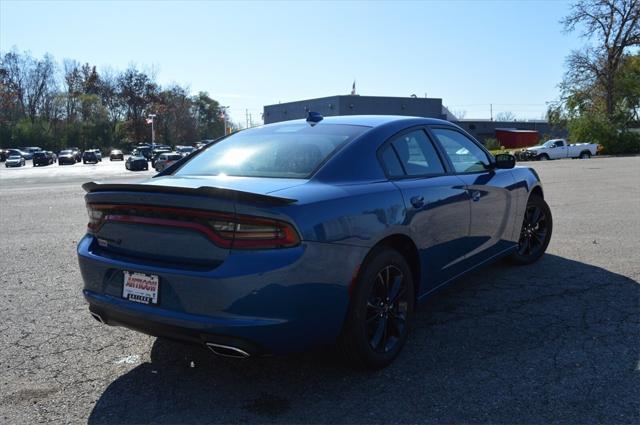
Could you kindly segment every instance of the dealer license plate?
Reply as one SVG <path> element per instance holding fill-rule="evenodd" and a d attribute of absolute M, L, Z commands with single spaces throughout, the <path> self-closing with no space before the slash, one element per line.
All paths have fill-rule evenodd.
<path fill-rule="evenodd" d="M 124 271 L 123 294 L 122 293 L 123 298 L 136 302 L 147 304 L 158 304 L 159 277 L 156 275 L 150 275 L 141 273 Z"/>

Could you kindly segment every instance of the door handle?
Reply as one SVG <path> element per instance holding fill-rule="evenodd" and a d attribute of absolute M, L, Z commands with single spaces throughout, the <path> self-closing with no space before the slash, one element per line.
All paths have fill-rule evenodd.
<path fill-rule="evenodd" d="M 475 202 L 479 201 L 481 197 L 481 193 L 478 191 L 471 191 L 471 198 L 473 202 Z"/>
<path fill-rule="evenodd" d="M 425 203 L 424 201 L 424 197 L 422 196 L 415 196 L 411 198 L 410 201 L 413 206 L 418 209 L 423 207 Z"/>

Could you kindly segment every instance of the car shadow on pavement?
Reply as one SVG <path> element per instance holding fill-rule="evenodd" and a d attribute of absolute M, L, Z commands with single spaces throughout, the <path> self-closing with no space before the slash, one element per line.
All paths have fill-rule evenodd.
<path fill-rule="evenodd" d="M 296 356 L 235 360 L 216 357 L 204 349 L 158 339 L 152 349 L 151 362 L 140 365 L 111 383 L 97 402 L 89 418 L 89 423 L 198 423 L 202 422 L 357 423 L 403 422 L 470 423 L 637 423 L 640 416 L 639 325 L 640 285 L 633 280 L 597 267 L 548 254 L 534 266 L 516 267 L 501 262 L 471 274 L 434 297 L 418 311 L 412 336 L 395 363 L 382 371 L 371 373 L 351 371 L 334 352 L 314 352 Z"/>

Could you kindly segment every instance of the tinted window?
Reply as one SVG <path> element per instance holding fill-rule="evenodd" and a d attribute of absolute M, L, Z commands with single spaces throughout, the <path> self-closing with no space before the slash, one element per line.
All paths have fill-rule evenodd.
<path fill-rule="evenodd" d="M 389 176 L 394 177 L 399 177 L 404 175 L 404 171 L 391 145 L 387 145 L 382 152 L 381 156 L 384 168 Z"/>
<path fill-rule="evenodd" d="M 312 127 L 308 124 L 285 124 L 261 127 L 236 133 L 210 146 L 182 166 L 175 174 L 180 175 L 220 175 L 270 177 L 308 178 L 322 162 L 332 155 L 338 148 L 369 129 L 369 127 L 345 125 L 319 124 Z"/>
<path fill-rule="evenodd" d="M 454 130 L 436 128 L 431 130 L 438 139 L 452 163 L 456 172 L 465 173 L 486 171 L 489 167 L 489 160 L 485 152 L 466 136 Z"/>
<path fill-rule="evenodd" d="M 444 173 L 444 169 L 437 155 L 435 149 L 423 130 L 417 130 L 401 136 L 391 143 L 407 175 L 414 176 Z"/>

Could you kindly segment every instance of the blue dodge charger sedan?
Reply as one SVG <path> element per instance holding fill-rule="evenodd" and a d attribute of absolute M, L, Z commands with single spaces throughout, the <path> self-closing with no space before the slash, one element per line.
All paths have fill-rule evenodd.
<path fill-rule="evenodd" d="M 90 312 L 99 322 L 205 346 L 218 355 L 240 357 L 293 352 L 336 343 L 353 365 L 373 369 L 385 367 L 400 353 L 409 333 L 416 304 L 465 273 L 505 256 L 519 264 L 529 264 L 543 256 L 552 234 L 552 217 L 538 177 L 533 169 L 516 167 L 513 155 L 491 155 L 483 146 L 457 126 L 443 120 L 388 116 L 358 116 L 324 117 L 311 112 L 308 119 L 278 123 L 242 131 L 219 140 L 175 163 L 146 182 L 135 184 L 85 183 L 89 230 L 78 246 L 79 263 Z"/>

